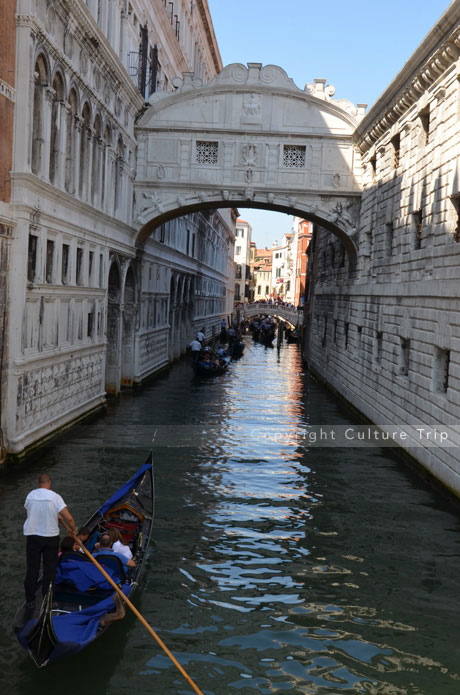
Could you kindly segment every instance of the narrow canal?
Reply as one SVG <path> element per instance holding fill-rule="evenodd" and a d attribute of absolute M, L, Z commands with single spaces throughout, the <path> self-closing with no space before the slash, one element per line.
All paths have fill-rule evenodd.
<path fill-rule="evenodd" d="M 136 604 L 206 695 L 290 693 L 301 694 L 372 693 L 382 695 L 455 695 L 460 691 L 460 594 L 460 516 L 393 457 L 388 449 L 323 447 L 297 435 L 321 426 L 332 428 L 353 424 L 353 417 L 303 371 L 297 346 L 284 346 L 280 353 L 249 343 L 251 350 L 222 379 L 195 381 L 188 363 L 181 363 L 141 392 L 121 399 L 103 418 L 75 429 L 34 464 L 0 479 L 1 514 L 0 519 L 1 585 L 0 682 L 3 695 L 117 695 L 122 693 L 180 695 L 193 692 L 144 629 L 131 615 L 115 626 L 83 654 L 53 667 L 37 670 L 13 639 L 10 625 L 16 606 L 22 598 L 25 559 L 22 529 L 24 500 L 42 469 L 51 473 L 54 488 L 62 495 L 80 525 L 147 457 L 153 430 L 157 429 L 156 462 L 157 506 L 153 545 Z"/>

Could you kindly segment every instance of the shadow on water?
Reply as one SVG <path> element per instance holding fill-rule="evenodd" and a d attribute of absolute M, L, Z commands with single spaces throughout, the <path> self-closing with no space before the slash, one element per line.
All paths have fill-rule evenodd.
<path fill-rule="evenodd" d="M 221 379 L 195 379 L 188 364 L 181 363 L 142 390 L 109 405 L 107 416 L 72 431 L 65 439 L 48 449 L 43 460 L 0 481 L 0 546 L 4 562 L 0 570 L 4 599 L 1 607 L 0 662 L 2 691 L 14 695 L 51 695 L 64 688 L 67 695 L 137 693 L 185 694 L 192 691 L 133 615 L 113 627 L 99 641 L 73 659 L 38 672 L 12 639 L 9 623 L 22 594 L 23 569 L 22 504 L 40 469 L 51 471 L 54 488 L 61 493 L 79 524 L 145 460 L 154 429 L 158 432 L 155 450 L 157 495 L 155 541 L 135 602 L 206 695 L 293 693 L 311 694 L 366 693 L 378 695 L 453 695 L 459 692 L 460 671 L 456 636 L 460 615 L 458 600 L 459 519 L 456 511 L 443 509 L 443 501 L 397 462 L 389 451 L 379 448 L 321 447 L 296 435 L 326 425 L 330 428 L 353 424 L 353 417 L 303 371 L 295 344 L 276 351 L 255 344 Z"/>

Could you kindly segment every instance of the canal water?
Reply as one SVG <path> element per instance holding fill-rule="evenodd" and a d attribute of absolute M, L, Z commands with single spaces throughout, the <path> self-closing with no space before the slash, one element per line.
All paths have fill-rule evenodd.
<path fill-rule="evenodd" d="M 0 682 L 2 695 L 121 695 L 125 694 L 185 695 L 193 691 L 135 618 L 129 615 L 78 657 L 38 671 L 12 636 L 11 619 L 22 597 L 24 569 L 23 502 L 41 470 L 51 473 L 54 488 L 62 495 L 80 525 L 146 458 L 154 430 L 157 492 L 156 523 L 148 565 L 135 603 L 206 695 L 313 694 L 457 695 L 460 691 L 460 516 L 385 449 L 374 447 L 354 448 L 314 443 L 310 434 L 323 427 L 331 431 L 355 424 L 352 416 L 304 372 L 296 345 L 284 346 L 279 353 L 248 341 L 250 348 L 225 376 L 201 381 L 194 378 L 189 365 L 184 361 L 138 393 L 123 397 L 105 416 L 71 431 L 37 462 L 0 479 L 0 535 L 2 600 L 0 607 Z"/>

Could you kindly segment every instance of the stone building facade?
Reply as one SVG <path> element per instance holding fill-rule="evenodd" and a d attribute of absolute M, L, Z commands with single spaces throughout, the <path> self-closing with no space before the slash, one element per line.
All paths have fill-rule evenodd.
<path fill-rule="evenodd" d="M 364 176 L 359 229 L 354 237 L 358 249 L 357 264 L 351 265 L 341 243 L 329 232 L 316 226 L 310 253 L 310 291 L 306 309 L 307 332 L 304 352 L 310 368 L 371 421 L 389 430 L 400 428 L 410 434 L 397 442 L 442 483 L 460 494 L 460 460 L 455 429 L 460 419 L 460 132 L 460 2 L 453 3 L 355 130 L 355 145 L 363 160 Z M 449 427 L 449 431 L 447 444 L 434 436 Z M 432 432 L 431 441 L 418 429 Z"/>
<path fill-rule="evenodd" d="M 250 266 L 251 258 L 251 236 L 252 228 L 249 223 L 241 219 L 237 219 L 236 224 L 234 257 L 235 267 L 234 302 L 248 302 L 250 297 L 250 290 L 252 282 Z"/>
<path fill-rule="evenodd" d="M 174 76 L 193 69 L 205 83 L 222 68 L 207 2 L 124 0 L 6 0 L 1 7 L 2 32 L 0 88 L 0 112 L 2 116 L 2 149 L 0 187 L 0 304 L 5 342 L 0 363 L 6 375 L 1 382 L 3 453 L 23 455 L 79 419 L 104 406 L 106 393 L 116 393 L 124 386 L 132 386 L 181 355 L 197 327 L 205 326 L 208 335 L 217 330 L 233 299 L 228 286 L 229 257 L 233 255 L 235 213 L 231 210 L 199 213 L 167 223 L 142 245 L 137 245 L 133 214 L 137 145 L 134 122 L 152 93 L 171 90 Z M 6 289 L 10 292 L 8 316 L 4 310 Z"/>

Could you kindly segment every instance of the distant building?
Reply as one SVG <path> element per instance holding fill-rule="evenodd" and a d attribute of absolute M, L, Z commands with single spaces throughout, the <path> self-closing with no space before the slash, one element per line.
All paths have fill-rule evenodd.
<path fill-rule="evenodd" d="M 241 219 L 237 219 L 236 224 L 234 261 L 235 259 L 235 285 L 234 302 L 249 302 L 250 292 L 251 277 L 250 264 L 251 236 L 252 228 L 249 223 Z"/>
<path fill-rule="evenodd" d="M 272 294 L 272 250 L 265 248 L 263 249 L 256 249 L 255 253 L 253 274 L 254 276 L 254 301 L 265 300 L 269 299 Z"/>
<path fill-rule="evenodd" d="M 276 241 L 272 249 L 272 293 L 274 298 L 290 303 L 294 303 L 295 278 L 295 260 L 296 256 L 295 237 L 294 233 L 285 233 L 279 247 Z"/>
<path fill-rule="evenodd" d="M 293 228 L 296 241 L 296 268 L 295 277 L 294 306 L 303 306 L 305 299 L 308 257 L 306 252 L 311 240 L 313 227 L 312 223 L 301 218 L 294 217 Z"/>

